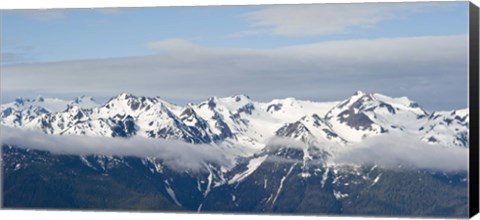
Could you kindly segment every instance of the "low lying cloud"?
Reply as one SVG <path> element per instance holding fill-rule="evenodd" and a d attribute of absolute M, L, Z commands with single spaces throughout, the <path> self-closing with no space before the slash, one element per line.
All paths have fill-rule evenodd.
<path fill-rule="evenodd" d="M 32 149 L 48 151 L 54 154 L 77 155 L 95 155 L 118 156 L 153 157 L 161 160 L 168 166 L 173 169 L 181 171 L 188 170 L 196 172 L 201 171 L 204 167 L 205 162 L 210 162 L 220 165 L 231 166 L 231 163 L 219 149 L 218 147 L 200 144 L 196 145 L 189 144 L 181 141 L 173 141 L 161 139 L 155 139 L 139 137 L 134 137 L 126 139 L 121 138 L 101 137 L 95 137 L 72 135 L 50 135 L 35 131 L 29 131 L 1 126 L 1 141 L 2 145 L 12 145 Z"/>
<path fill-rule="evenodd" d="M 439 145 L 435 145 L 410 137 L 404 135 L 406 134 L 390 134 L 370 137 L 360 143 L 356 143 L 346 146 L 329 146 L 320 144 L 316 144 L 308 148 L 315 147 L 317 152 L 322 152 L 326 148 L 330 148 L 337 153 L 332 157 L 328 153 L 322 155 L 335 164 L 340 165 L 348 164 L 361 165 L 378 165 L 387 168 L 397 169 L 398 168 L 411 168 L 428 169 L 448 171 L 468 170 L 468 165 L 469 151 L 467 148 L 453 147 L 447 147 Z M 285 138 L 272 138 L 268 140 L 267 149 L 270 153 L 283 147 L 287 147 L 292 149 L 303 150 L 307 147 L 305 143 L 296 140 Z M 303 159 L 290 159 L 274 156 L 268 159 L 270 161 L 288 163 L 303 163 Z M 323 159 L 315 159 L 308 162 L 311 164 L 321 164 L 326 161 Z M 344 148 L 342 149 L 334 149 L 336 148 Z M 313 150 L 309 149 L 309 153 Z"/>
<path fill-rule="evenodd" d="M 288 146 L 289 148 L 300 149 L 304 149 L 308 146 L 306 144 L 300 141 L 294 139 L 282 137 L 275 136 L 270 138 L 266 141 L 266 146 L 271 149 L 274 150 L 283 147 Z"/>
<path fill-rule="evenodd" d="M 218 146 L 200 144 L 194 145 L 179 141 L 134 137 L 128 139 L 105 137 L 93 137 L 73 135 L 50 135 L 39 132 L 22 130 L 1 126 L 1 139 L 2 145 L 12 145 L 32 149 L 48 151 L 55 154 L 78 155 L 134 156 L 139 157 L 154 157 L 160 159 L 168 166 L 173 169 L 181 171 L 185 170 L 200 171 L 204 168 L 205 161 L 231 168 L 233 162 L 227 158 Z M 451 148 L 429 144 L 420 140 L 410 138 L 397 134 L 390 134 L 371 137 L 362 142 L 347 146 L 349 149 L 339 151 L 331 158 L 335 164 L 375 165 L 396 169 L 400 165 L 404 168 L 430 169 L 448 171 L 468 170 L 469 149 L 456 147 Z M 295 140 L 283 138 L 271 138 L 267 147 L 271 152 L 281 147 L 287 147 L 304 150 L 307 146 L 303 143 Z M 289 163 L 303 163 L 303 160 L 281 158 L 274 155 L 269 161 Z M 313 160 L 308 163 L 324 163 L 323 158 L 321 162 Z M 322 151 L 321 147 L 315 150 Z"/>
<path fill-rule="evenodd" d="M 393 134 L 389 135 L 382 135 L 369 138 L 362 142 L 351 146 L 351 149 L 340 154 L 335 158 L 335 162 L 339 163 L 354 164 L 366 164 L 371 165 L 375 164 L 390 168 L 397 168 L 399 164 L 406 168 L 412 168 L 430 169 L 450 171 L 468 170 L 469 149 L 465 148 L 453 147 L 446 147 L 438 145 L 433 145 L 410 137 L 406 137 L 398 134 Z"/>

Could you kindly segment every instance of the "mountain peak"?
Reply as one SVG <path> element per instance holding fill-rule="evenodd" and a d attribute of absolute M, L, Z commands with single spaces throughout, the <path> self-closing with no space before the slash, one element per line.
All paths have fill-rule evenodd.
<path fill-rule="evenodd" d="M 352 96 L 338 104 L 337 107 L 338 109 L 342 109 L 345 107 L 349 108 L 353 105 L 355 105 L 355 107 L 362 105 L 362 103 L 371 101 L 375 100 L 375 97 L 371 94 L 365 93 L 361 91 L 356 91 Z"/>
<path fill-rule="evenodd" d="M 367 94 L 367 93 L 364 92 L 360 90 L 358 90 L 352 95 L 357 96 L 363 96 Z"/>
<path fill-rule="evenodd" d="M 73 102 L 77 104 L 79 104 L 83 102 L 95 102 L 97 101 L 93 98 L 89 96 L 81 95 L 83 96 L 76 97 Z"/>
<path fill-rule="evenodd" d="M 23 97 L 19 97 L 15 99 L 14 102 L 18 105 L 23 105 L 25 102 L 26 100 L 28 103 L 29 99 L 24 99 Z"/>
<path fill-rule="evenodd" d="M 371 101 L 376 99 L 376 94 L 380 95 L 382 94 L 374 93 L 368 93 L 358 90 L 360 91 L 355 92 L 350 98 L 350 100 L 357 100 L 362 99 L 366 101 Z"/>
<path fill-rule="evenodd" d="M 291 123 L 284 126 L 277 130 L 276 135 L 282 137 L 298 138 L 302 138 L 305 135 L 309 135 L 310 133 L 309 129 L 300 121 L 296 121 L 298 122 Z"/>
<path fill-rule="evenodd" d="M 208 98 L 207 101 L 213 101 L 218 100 L 218 97 L 216 96 L 212 96 Z"/>
<path fill-rule="evenodd" d="M 40 95 L 36 97 L 33 101 L 42 102 L 46 101 L 44 100 L 46 99 L 42 96 Z"/>
<path fill-rule="evenodd" d="M 240 102 L 241 101 L 246 100 L 250 101 L 250 97 L 247 95 L 243 94 L 239 94 L 239 95 L 232 96 L 232 98 L 234 98 L 236 102 Z"/>
<path fill-rule="evenodd" d="M 114 98 L 119 99 L 125 99 L 123 100 L 131 98 L 135 98 L 137 97 L 133 95 L 133 94 L 125 92 L 123 92 L 121 93 Z"/>
<path fill-rule="evenodd" d="M 123 112 L 127 112 L 131 113 L 136 112 L 138 113 L 145 110 L 149 110 L 152 106 L 160 101 L 160 99 L 141 96 L 136 96 L 129 93 L 124 92 L 119 95 L 112 98 L 106 103 L 102 106 L 109 110 L 105 111 Z"/>
<path fill-rule="evenodd" d="M 81 111 L 81 108 L 75 105 L 73 105 L 67 104 L 67 108 L 63 111 L 66 112 L 76 112 Z"/>

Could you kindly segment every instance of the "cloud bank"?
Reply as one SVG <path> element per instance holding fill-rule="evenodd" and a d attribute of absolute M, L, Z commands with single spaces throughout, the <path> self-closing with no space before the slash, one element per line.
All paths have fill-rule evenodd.
<path fill-rule="evenodd" d="M 47 151 L 55 154 L 78 155 L 95 155 L 118 156 L 152 157 L 160 159 L 170 168 L 180 171 L 190 170 L 196 172 L 203 171 L 205 162 L 209 162 L 226 166 L 232 166 L 231 161 L 227 159 L 223 153 L 217 147 L 209 145 L 194 145 L 179 141 L 175 141 L 137 137 L 127 138 L 95 137 L 72 135 L 50 135 L 35 131 L 29 131 L 1 126 L 1 141 L 2 145 L 10 145 L 32 149 Z"/>
<path fill-rule="evenodd" d="M 469 151 L 467 148 L 453 147 L 446 147 L 439 145 L 433 145 L 423 141 L 410 137 L 406 137 L 405 134 L 397 133 L 391 133 L 388 135 L 382 135 L 370 137 L 361 142 L 355 143 L 345 146 L 326 145 L 322 143 L 318 143 L 308 147 L 305 143 L 294 139 L 277 137 L 270 138 L 267 144 L 266 150 L 270 152 L 274 152 L 280 148 L 287 147 L 292 149 L 303 150 L 314 147 L 315 150 L 308 149 L 311 152 L 334 152 L 332 156 L 323 155 L 334 164 L 339 165 L 351 164 L 356 165 L 376 165 L 391 169 L 406 168 L 413 168 L 438 170 L 447 171 L 463 171 L 468 170 L 468 165 Z M 268 161 L 287 163 L 296 163 L 301 164 L 304 160 L 292 159 L 288 159 L 274 155 L 269 157 Z M 325 159 L 315 159 L 308 162 L 311 164 L 323 164 Z"/>
<path fill-rule="evenodd" d="M 335 158 L 335 162 L 340 163 L 366 164 L 369 165 L 377 164 L 389 168 L 398 168 L 398 165 L 407 168 L 411 167 L 425 169 L 429 169 L 449 171 L 468 170 L 469 149 L 465 148 L 453 147 L 450 148 L 437 145 L 433 145 L 413 138 L 409 138 L 398 134 L 391 134 L 389 135 L 382 135 L 369 138 L 360 143 L 354 144 L 351 149 L 340 154 Z"/>
<path fill-rule="evenodd" d="M 233 166 L 234 162 L 230 160 L 218 146 L 207 145 L 203 144 L 194 145 L 179 141 L 138 137 L 127 138 L 95 137 L 72 135 L 49 135 L 41 132 L 24 130 L 1 126 L 1 145 L 12 145 L 32 149 L 48 151 L 55 154 L 80 155 L 134 156 L 139 157 L 154 157 L 160 159 L 169 167 L 179 171 L 190 170 L 196 172 L 203 171 L 205 162 L 209 162 L 227 167 Z M 468 160 L 469 150 L 465 148 L 450 148 L 429 144 L 419 140 L 406 138 L 399 134 L 390 134 L 371 137 L 361 142 L 346 147 L 351 149 L 338 151 L 332 159 L 335 164 L 375 165 L 396 169 L 400 165 L 404 168 L 413 168 L 449 171 L 459 171 L 468 170 Z M 267 151 L 274 151 L 281 147 L 287 147 L 303 150 L 308 146 L 299 141 L 283 138 L 271 138 L 267 147 Z M 279 158 L 274 155 L 269 159 L 276 162 L 297 163 L 303 163 L 303 160 Z M 323 161 L 313 161 L 309 163 L 323 163 Z M 321 145 L 317 150 L 323 150 Z"/>
<path fill-rule="evenodd" d="M 56 96 L 64 99 L 65 94 L 86 95 L 97 97 L 109 97 L 126 91 L 139 95 L 151 96 L 156 95 L 179 104 L 202 101 L 209 96 L 229 96 L 239 94 L 247 94 L 256 100 L 265 101 L 275 98 L 288 97 L 318 101 L 340 100 L 351 95 L 353 91 L 377 92 L 392 96 L 408 96 L 432 110 L 446 110 L 456 108 L 464 108 L 467 104 L 467 52 L 468 46 L 467 35 L 455 35 L 453 36 L 435 36 L 333 41 L 267 49 L 223 48 L 209 48 L 181 39 L 170 39 L 151 43 L 146 46 L 158 51 L 157 55 L 136 57 L 6 66 L 2 68 L 2 94 L 5 101 L 23 94 Z"/>

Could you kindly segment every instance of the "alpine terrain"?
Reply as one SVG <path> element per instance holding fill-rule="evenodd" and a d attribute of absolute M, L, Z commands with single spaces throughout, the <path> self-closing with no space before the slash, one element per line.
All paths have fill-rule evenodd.
<path fill-rule="evenodd" d="M 406 97 L 394 98 L 375 93 L 371 94 L 359 91 L 342 101 L 332 102 L 301 101 L 294 98 L 276 99 L 269 102 L 257 102 L 244 95 L 221 98 L 213 97 L 197 104 L 190 103 L 185 106 L 172 104 L 158 97 L 144 97 L 123 93 L 100 105 L 93 98 L 84 96 L 68 101 L 52 98 L 20 99 L 1 105 L 3 179 L 3 205 L 7 208 L 26 208 L 211 212 L 318 214 L 322 215 L 344 215 L 466 217 L 468 213 L 468 184 L 466 163 L 469 144 L 469 109 L 435 112 L 431 112 Z"/>

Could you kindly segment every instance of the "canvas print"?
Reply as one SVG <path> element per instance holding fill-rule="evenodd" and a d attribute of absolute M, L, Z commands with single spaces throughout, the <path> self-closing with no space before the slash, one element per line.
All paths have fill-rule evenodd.
<path fill-rule="evenodd" d="M 279 214 L 336 216 L 376 216 L 456 218 L 468 216 L 468 167 L 469 145 L 468 74 L 468 2 L 425 2 L 417 3 L 320 4 L 181 7 L 2 10 L 1 90 L 2 207 L 6 209 L 30 209 Z"/>

